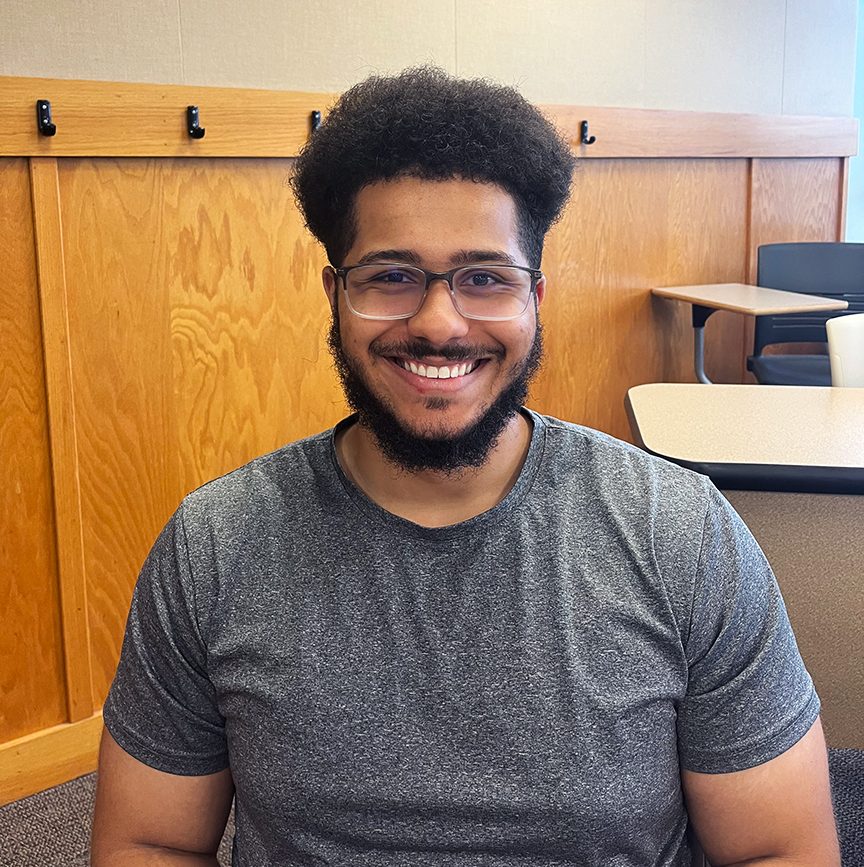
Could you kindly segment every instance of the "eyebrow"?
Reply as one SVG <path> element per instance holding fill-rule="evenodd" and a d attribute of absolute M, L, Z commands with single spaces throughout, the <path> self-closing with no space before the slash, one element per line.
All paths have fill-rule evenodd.
<path fill-rule="evenodd" d="M 511 256 L 505 252 L 500 250 L 463 250 L 456 253 L 451 259 L 451 265 L 456 266 L 480 262 L 492 262 L 513 265 L 517 264 L 516 260 Z"/>
<path fill-rule="evenodd" d="M 493 262 L 505 264 L 516 265 L 516 260 L 506 252 L 499 250 L 459 250 L 450 258 L 451 267 L 458 267 L 463 265 L 484 262 Z M 386 262 L 411 264 L 420 267 L 421 259 L 413 250 L 383 249 L 368 252 L 358 259 L 356 264 L 361 265 L 376 262 Z"/>
<path fill-rule="evenodd" d="M 375 262 L 404 263 L 416 265 L 420 265 L 420 259 L 413 251 L 407 250 L 383 249 L 385 250 L 376 250 L 368 252 L 358 259 L 356 264 L 361 265 Z"/>

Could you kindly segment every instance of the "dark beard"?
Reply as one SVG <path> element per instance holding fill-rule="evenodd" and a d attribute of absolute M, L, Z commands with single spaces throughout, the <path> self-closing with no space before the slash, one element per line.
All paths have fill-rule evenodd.
<path fill-rule="evenodd" d="M 512 367 L 510 381 L 483 415 L 467 429 L 450 437 L 425 436 L 408 430 L 401 424 L 388 403 L 378 398 L 368 386 L 362 373 L 345 352 L 340 338 L 338 310 L 334 310 L 328 338 L 328 344 L 349 405 L 357 414 L 359 424 L 372 433 L 380 450 L 388 461 L 409 472 L 432 470 L 454 476 L 466 468 L 482 466 L 497 443 L 507 424 L 524 404 L 530 384 L 541 365 L 543 352 L 541 326 L 538 320 L 534 339 L 527 356 Z M 436 348 L 424 340 L 415 340 L 401 344 L 394 354 L 418 357 L 436 355 L 452 361 L 466 360 L 470 352 L 461 347 Z M 450 401 L 445 397 L 427 399 L 426 408 L 432 410 L 446 408 Z M 498 349 L 497 354 L 500 358 L 504 353 Z"/>

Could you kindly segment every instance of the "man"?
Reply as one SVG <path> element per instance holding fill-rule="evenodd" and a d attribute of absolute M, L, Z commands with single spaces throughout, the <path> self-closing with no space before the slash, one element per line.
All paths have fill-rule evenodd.
<path fill-rule="evenodd" d="M 330 263 L 322 278 L 332 311 L 331 348 L 354 415 L 332 430 L 269 454 L 189 495 L 157 541 L 138 581 L 118 672 L 107 702 L 93 842 L 93 864 L 213 864 L 233 794 L 236 798 L 235 866 L 274 865 L 689 865 L 688 819 L 713 864 L 838 865 L 818 698 L 802 665 L 771 570 L 746 528 L 708 481 L 601 434 L 521 408 L 542 352 L 538 312 L 548 287 L 540 269 L 543 238 L 566 202 L 574 160 L 554 129 L 514 91 L 421 68 L 394 78 L 373 78 L 347 92 L 299 159 L 294 187 L 310 229 L 325 245 Z"/>

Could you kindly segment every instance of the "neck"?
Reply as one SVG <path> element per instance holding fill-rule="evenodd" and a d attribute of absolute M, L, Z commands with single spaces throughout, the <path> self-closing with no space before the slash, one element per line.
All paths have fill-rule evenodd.
<path fill-rule="evenodd" d="M 352 482 L 377 504 L 391 513 L 426 527 L 441 527 L 465 521 L 492 508 L 504 499 L 517 479 L 527 454 L 531 438 L 531 423 L 525 415 L 518 413 L 510 420 L 482 466 L 466 468 L 454 474 L 433 470 L 408 472 L 385 458 L 370 431 L 358 424 L 353 424 L 336 438 L 336 451 L 341 467 Z"/>

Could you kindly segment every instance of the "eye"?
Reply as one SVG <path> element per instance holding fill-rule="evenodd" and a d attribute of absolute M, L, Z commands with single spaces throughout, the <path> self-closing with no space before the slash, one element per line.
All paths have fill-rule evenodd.
<path fill-rule="evenodd" d="M 463 272 L 458 275 L 457 279 L 459 287 L 467 289 L 486 288 L 490 288 L 501 284 L 506 281 L 502 279 L 502 276 L 494 270 L 480 269 L 472 269 Z"/>
<path fill-rule="evenodd" d="M 418 275 L 409 269 L 387 266 L 379 266 L 373 265 L 363 268 L 359 268 L 352 272 L 353 279 L 356 283 L 394 286 L 415 285 L 418 281 Z"/>
<path fill-rule="evenodd" d="M 500 267 L 480 267 L 468 268 L 457 273 L 455 280 L 457 287 L 463 291 L 490 290 L 503 291 L 519 287 L 524 281 L 524 275 L 521 271 L 502 266 Z"/>
<path fill-rule="evenodd" d="M 404 272 L 396 270 L 392 270 L 390 271 L 382 272 L 371 279 L 378 281 L 392 283 L 400 283 L 408 281 L 408 275 Z"/>

